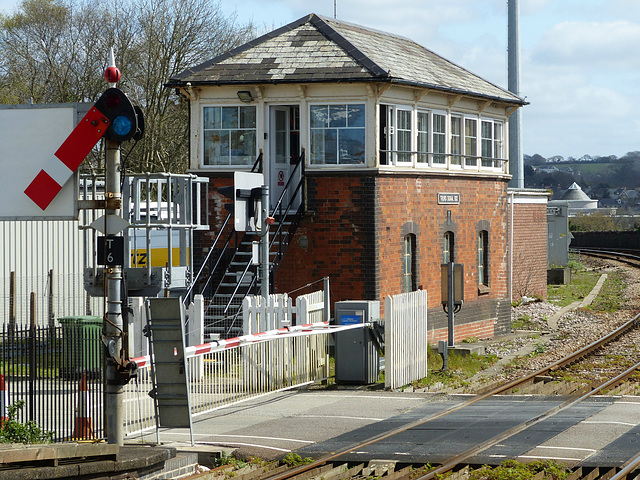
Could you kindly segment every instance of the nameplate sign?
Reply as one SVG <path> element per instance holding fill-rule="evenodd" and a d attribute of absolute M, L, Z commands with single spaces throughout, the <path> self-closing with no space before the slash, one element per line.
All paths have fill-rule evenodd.
<path fill-rule="evenodd" d="M 458 205 L 460 202 L 460 194 L 458 193 L 438 193 L 438 204 L 445 205 Z"/>

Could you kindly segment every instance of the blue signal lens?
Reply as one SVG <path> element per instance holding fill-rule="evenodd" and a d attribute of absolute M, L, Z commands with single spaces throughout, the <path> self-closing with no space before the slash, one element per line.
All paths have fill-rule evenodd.
<path fill-rule="evenodd" d="M 112 125 L 114 133 L 119 136 L 124 136 L 128 135 L 131 131 L 133 126 L 130 117 L 120 115 L 116 117 L 113 121 Z"/>

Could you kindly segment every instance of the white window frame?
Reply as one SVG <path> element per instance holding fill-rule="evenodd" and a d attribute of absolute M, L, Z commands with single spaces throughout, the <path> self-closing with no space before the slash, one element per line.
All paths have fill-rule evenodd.
<path fill-rule="evenodd" d="M 418 108 L 416 111 L 416 120 L 415 124 L 416 128 L 416 132 L 415 136 L 416 140 L 416 167 L 421 168 L 426 168 L 431 166 L 431 162 L 432 130 L 432 113 L 430 110 Z M 426 130 L 418 130 L 419 126 L 419 119 L 420 115 L 426 115 Z M 420 150 L 420 135 L 421 133 L 426 135 L 426 150 Z M 420 161 L 420 158 L 424 158 L 426 161 Z"/>
<path fill-rule="evenodd" d="M 415 166 L 416 158 L 415 152 L 416 148 L 414 143 L 417 136 L 413 134 L 417 131 L 417 117 L 415 111 L 416 110 L 412 105 L 394 104 L 389 104 L 385 103 L 387 114 L 387 144 L 386 148 L 390 166 Z M 410 126 L 409 130 L 403 129 L 402 132 L 408 132 L 409 146 L 409 150 L 405 150 L 399 151 L 398 144 L 399 130 L 398 123 L 399 112 L 408 112 L 409 116 Z M 408 158 L 408 160 L 401 160 L 401 158 Z"/>
<path fill-rule="evenodd" d="M 450 113 L 449 116 L 449 151 L 449 168 L 454 169 L 462 169 L 464 161 L 464 146 L 465 148 L 464 139 L 464 116 L 459 113 Z M 457 136 L 453 133 L 453 121 L 455 118 L 459 123 L 459 132 Z M 458 146 L 459 150 L 458 153 L 454 153 L 453 146 L 454 137 L 458 139 Z"/>
<path fill-rule="evenodd" d="M 440 168 L 447 168 L 449 155 L 449 146 L 447 145 L 449 128 L 448 121 L 449 123 L 449 112 L 437 110 L 432 110 L 430 115 L 431 133 L 431 142 L 430 144 L 431 150 L 429 163 L 431 167 Z M 444 117 L 444 132 L 435 132 L 435 117 L 436 115 Z M 436 139 L 436 135 L 442 135 L 444 143 L 444 152 L 435 152 Z M 441 156 L 444 158 L 444 162 L 437 162 L 434 160 L 436 156 Z"/>
<path fill-rule="evenodd" d="M 316 168 L 320 169 L 325 168 L 361 168 L 367 166 L 367 152 L 368 148 L 367 141 L 367 134 L 368 106 L 367 102 L 359 101 L 322 102 L 322 101 L 309 103 L 307 107 L 307 131 L 309 146 L 307 164 L 308 168 Z M 347 106 L 352 105 L 356 105 L 364 107 L 364 125 L 361 127 L 352 127 L 355 128 L 360 128 L 364 129 L 364 158 L 362 163 L 351 164 L 349 163 L 340 163 L 339 151 L 336 164 L 318 163 L 312 163 L 312 151 L 311 144 L 313 131 L 311 117 L 311 111 L 313 107 L 322 106 L 335 106 L 342 105 Z M 345 127 L 335 127 L 338 128 L 348 129 L 351 127 L 347 126 Z M 338 143 L 337 148 L 339 148 L 339 138 Z"/>
<path fill-rule="evenodd" d="M 201 124 L 199 133 L 201 136 L 200 144 L 201 152 L 199 161 L 201 169 L 244 169 L 252 167 L 258 155 L 258 117 L 259 113 L 257 105 L 247 105 L 243 103 L 231 103 L 227 104 L 204 104 L 200 106 Z M 231 156 L 228 155 L 229 163 L 223 164 L 205 164 L 206 152 L 206 132 L 211 130 L 250 130 L 254 131 L 255 139 L 254 155 L 247 164 L 235 164 L 231 163 Z M 206 129 L 205 118 L 205 110 L 208 108 L 253 108 L 255 112 L 255 126 L 252 128 L 222 129 Z"/>
<path fill-rule="evenodd" d="M 480 118 L 476 115 L 464 115 L 463 118 L 462 132 L 463 136 L 463 168 L 478 170 L 480 167 L 479 163 L 481 163 L 479 158 L 479 134 Z M 467 121 L 474 121 L 475 123 L 474 136 L 467 135 Z M 467 148 L 467 138 L 475 138 L 475 148 L 468 151 Z"/>

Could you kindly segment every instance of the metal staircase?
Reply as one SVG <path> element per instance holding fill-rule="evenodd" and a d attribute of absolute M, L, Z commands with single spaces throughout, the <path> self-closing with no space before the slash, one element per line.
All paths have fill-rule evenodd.
<path fill-rule="evenodd" d="M 261 282 L 258 265 L 253 264 L 253 243 L 259 241 L 259 234 L 238 232 L 232 229 L 222 246 L 217 245 L 222 242 L 221 234 L 215 239 L 201 270 L 208 272 L 201 282 L 199 290 L 206 298 L 205 323 L 205 335 L 214 334 L 224 338 L 234 337 L 242 334 L 242 303 L 245 296 L 261 294 Z M 269 235 L 270 255 L 270 278 L 273 279 L 276 271 L 282 260 L 300 222 L 304 213 L 304 151 L 292 172 L 278 201 L 270 215 L 276 220 L 270 227 Z M 232 213 L 230 213 L 224 223 L 221 232 L 225 230 L 229 224 Z M 261 155 L 254 166 L 254 171 L 261 162 Z M 299 200 L 299 208 L 294 206 Z M 290 199 L 286 204 L 284 198 Z"/>

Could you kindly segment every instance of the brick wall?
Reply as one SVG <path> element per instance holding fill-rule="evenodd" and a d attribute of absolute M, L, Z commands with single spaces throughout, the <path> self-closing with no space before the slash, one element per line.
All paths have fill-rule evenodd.
<path fill-rule="evenodd" d="M 515 302 L 523 296 L 536 296 L 546 300 L 547 296 L 547 226 L 546 203 L 521 203 L 515 202 L 513 214 L 513 266 L 512 297 Z"/>
<path fill-rule="evenodd" d="M 508 331 L 510 320 L 507 280 L 507 232 L 506 183 L 496 179 L 447 177 L 432 177 L 421 175 L 332 175 L 310 174 L 308 178 L 308 207 L 312 214 L 303 220 L 276 276 L 276 291 L 290 291 L 326 276 L 330 276 L 332 302 L 350 299 L 380 300 L 384 309 L 384 297 L 402 292 L 402 272 L 401 257 L 404 234 L 416 234 L 417 268 L 417 285 L 429 291 L 430 321 L 437 325 L 446 319 L 440 304 L 440 267 L 442 260 L 442 238 L 447 230 L 455 233 L 455 261 L 465 265 L 465 303 L 457 318 L 456 325 L 482 323 L 479 336 L 483 338 Z M 478 289 L 476 240 L 479 229 L 487 229 L 489 233 L 489 288 L 482 291 Z M 438 192 L 460 193 L 460 205 L 437 205 Z M 468 331 L 477 331 L 473 325 Z"/>
<path fill-rule="evenodd" d="M 329 275 L 332 302 L 350 299 L 362 299 L 371 300 L 379 298 L 375 264 L 377 247 L 375 224 L 375 206 L 376 186 L 375 177 L 358 175 L 322 176 L 307 177 L 307 201 L 310 214 L 302 221 L 275 277 L 275 288 L 277 292 L 289 292 Z M 317 284 L 312 288 L 296 292 L 300 294 L 321 288 L 321 284 Z"/>
<path fill-rule="evenodd" d="M 311 172 L 307 177 L 307 197 L 308 213 L 302 221 L 275 276 L 275 292 L 291 292 L 295 290 L 300 294 L 321 288 L 321 282 L 300 291 L 303 286 L 330 276 L 332 302 L 351 299 L 380 300 L 383 310 L 385 296 L 402 293 L 402 248 L 404 236 L 410 232 L 416 237 L 416 284 L 429 292 L 429 323 L 435 339 L 446 338 L 447 317 L 442 310 L 440 296 L 443 235 L 447 231 L 453 231 L 455 236 L 454 261 L 464 264 L 464 305 L 456 317 L 456 342 L 471 336 L 484 338 L 508 332 L 510 325 L 510 301 L 508 294 L 507 198 L 505 181 L 496 178 L 430 176 L 418 173 L 386 175 L 374 173 L 343 174 Z M 211 178 L 209 198 L 212 230 L 197 236 L 195 248 L 196 264 L 206 253 L 226 216 L 223 206 L 230 201 L 217 193 L 217 187 L 233 184 L 231 176 L 215 176 Z M 477 274 L 477 236 L 479 230 L 487 230 L 489 234 L 489 289 L 479 289 Z M 460 193 L 459 205 L 438 205 L 438 193 Z M 546 210 L 534 205 L 534 211 L 517 210 L 520 223 L 530 215 L 546 217 Z M 526 224 L 519 223 L 517 231 L 526 232 Z"/>

